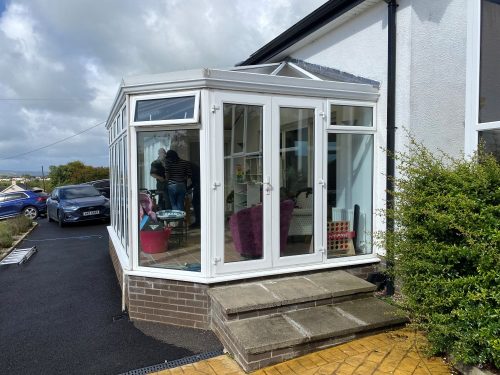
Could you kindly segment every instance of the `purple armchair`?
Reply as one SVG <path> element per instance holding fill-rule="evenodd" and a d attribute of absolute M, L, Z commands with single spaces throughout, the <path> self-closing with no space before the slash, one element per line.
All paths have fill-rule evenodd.
<path fill-rule="evenodd" d="M 237 252 L 246 257 L 255 258 L 261 257 L 263 245 L 262 205 L 258 205 L 253 207 L 243 209 L 233 214 L 229 220 L 229 224 L 235 248 Z M 280 251 L 282 254 L 286 246 L 288 234 L 294 203 L 291 199 L 280 202 Z"/>

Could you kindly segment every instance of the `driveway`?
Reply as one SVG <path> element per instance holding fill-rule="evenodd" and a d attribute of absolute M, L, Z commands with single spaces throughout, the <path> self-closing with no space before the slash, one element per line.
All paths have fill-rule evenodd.
<path fill-rule="evenodd" d="M 55 224 L 40 218 L 38 227 L 17 248 L 37 246 L 38 251 L 25 265 L 0 266 L 0 374 L 117 374 L 197 354 L 221 349 L 221 345 L 212 332 L 146 323 L 136 326 L 127 319 L 112 319 L 121 314 L 121 294 L 108 252 L 108 238 L 105 224 L 82 224 L 60 228 Z"/>

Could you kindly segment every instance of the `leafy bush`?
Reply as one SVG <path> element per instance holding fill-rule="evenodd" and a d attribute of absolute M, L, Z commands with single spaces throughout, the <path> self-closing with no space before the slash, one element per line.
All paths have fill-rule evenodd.
<path fill-rule="evenodd" d="M 491 156 L 477 155 L 470 160 L 464 158 L 456 159 L 443 154 L 436 156 L 412 139 L 409 151 L 396 157 L 402 176 L 395 180 L 394 209 L 387 212 L 387 217 L 393 219 L 396 227 L 394 233 L 385 233 L 384 238 L 388 259 L 395 259 L 394 276 L 400 283 L 403 296 L 403 304 L 415 324 L 427 332 L 431 354 L 449 353 L 458 361 L 468 364 L 492 364 L 500 369 L 500 164 Z"/>
<path fill-rule="evenodd" d="M 5 222 L 7 226 L 10 230 L 12 235 L 18 235 L 23 233 L 27 231 L 32 225 L 32 220 L 27 217 L 23 215 L 20 215 L 8 220 Z"/>
<path fill-rule="evenodd" d="M 7 248 L 11 246 L 13 241 L 13 238 L 11 233 L 4 227 L 0 227 L 0 248 Z"/>
<path fill-rule="evenodd" d="M 23 215 L 18 216 L 10 219 L 4 220 L 0 222 L 0 247 L 6 248 L 11 246 L 13 242 L 13 236 L 21 234 L 27 232 L 31 228 L 32 224 L 32 220 Z"/>

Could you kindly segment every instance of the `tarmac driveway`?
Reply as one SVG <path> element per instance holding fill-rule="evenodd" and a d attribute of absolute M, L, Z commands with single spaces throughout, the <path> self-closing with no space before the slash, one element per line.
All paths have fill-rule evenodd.
<path fill-rule="evenodd" d="M 108 252 L 108 238 L 105 224 L 100 223 L 75 225 L 60 228 L 55 224 L 40 218 L 38 226 L 17 248 L 37 246 L 38 251 L 25 265 L 0 266 L 0 374 L 117 374 L 197 354 L 221 349 L 221 345 L 211 332 L 191 329 L 145 323 L 140 324 L 142 331 L 126 318 L 113 321 L 121 312 L 121 294 Z"/>

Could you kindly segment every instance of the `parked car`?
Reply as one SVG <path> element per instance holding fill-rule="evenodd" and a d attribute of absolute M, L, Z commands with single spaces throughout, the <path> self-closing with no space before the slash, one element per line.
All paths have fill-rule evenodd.
<path fill-rule="evenodd" d="M 0 193 L 0 219 L 16 216 L 16 215 L 23 214 L 33 220 L 41 215 L 45 215 L 46 211 L 46 202 L 48 195 L 42 192 L 27 191 L 23 191 L 6 193 Z"/>
<path fill-rule="evenodd" d="M 82 184 L 80 185 L 72 185 L 57 187 L 53 190 L 47 201 L 47 217 L 49 222 L 57 221 L 62 228 L 66 223 L 102 219 L 108 221 L 110 217 L 110 208 L 109 199 L 103 196 L 96 188 L 91 185 Z"/>
<path fill-rule="evenodd" d="M 108 179 L 103 179 L 101 180 L 97 180 L 84 183 L 95 187 L 101 194 L 107 198 L 110 198 L 110 180 Z"/>

